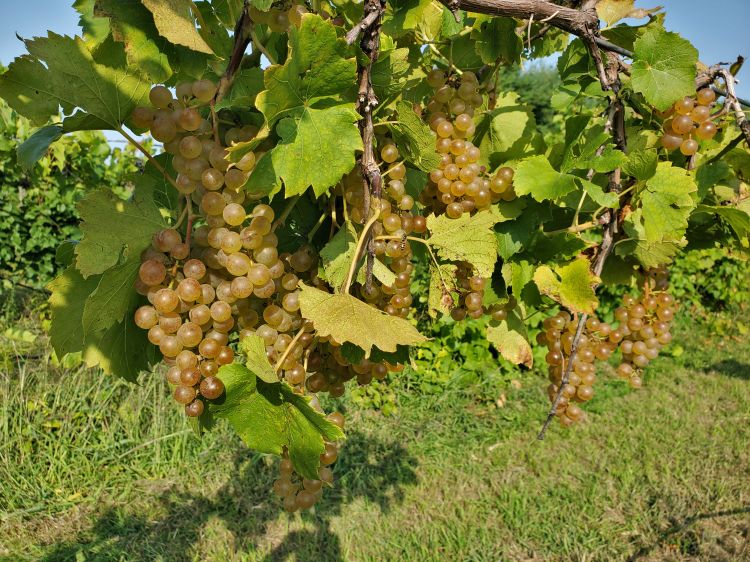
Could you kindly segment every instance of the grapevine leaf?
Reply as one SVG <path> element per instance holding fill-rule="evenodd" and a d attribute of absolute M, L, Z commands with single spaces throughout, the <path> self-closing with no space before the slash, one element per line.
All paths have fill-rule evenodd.
<path fill-rule="evenodd" d="M 617 208 L 619 205 L 619 198 L 617 194 L 612 192 L 605 192 L 603 188 L 592 182 L 581 178 L 578 180 L 586 192 L 593 201 L 599 205 L 610 208 Z"/>
<path fill-rule="evenodd" d="M 325 450 L 324 441 L 337 441 L 345 438 L 341 429 L 311 407 L 308 398 L 295 394 L 291 387 L 279 382 L 270 384 L 260 379 L 245 366 L 235 363 L 221 367 L 218 374 L 225 387 L 225 395 L 219 400 L 209 403 L 209 411 L 214 417 L 226 419 L 248 446 L 260 452 L 280 455 L 286 446 L 295 470 L 305 478 L 316 479 L 320 465 L 319 457 Z"/>
<path fill-rule="evenodd" d="M 54 350 L 60 359 L 67 354 L 83 350 L 84 342 L 82 323 L 85 303 L 89 295 L 96 290 L 99 279 L 97 275 L 84 279 L 74 267 L 70 266 L 66 269 L 47 286 L 51 294 L 49 300 L 51 315 L 50 340 Z"/>
<path fill-rule="evenodd" d="M 261 11 L 268 11 L 271 7 L 273 3 L 273 0 L 250 0 L 250 4 L 254 7 Z"/>
<path fill-rule="evenodd" d="M 385 352 L 393 352 L 397 350 L 398 345 L 412 345 L 424 342 L 426 338 L 419 333 L 414 326 L 404 319 L 391 316 L 347 294 L 330 294 L 303 284 L 299 297 L 301 314 L 311 322 L 321 337 L 331 336 L 338 343 L 350 342 L 365 350 L 366 356 L 370 355 L 372 348 L 376 347 Z"/>
<path fill-rule="evenodd" d="M 233 107 L 250 107 L 254 106 L 257 95 L 264 89 L 263 74 L 263 70 L 257 67 L 252 67 L 238 72 L 235 76 L 228 94 L 215 105 L 215 110 Z"/>
<path fill-rule="evenodd" d="M 107 18 L 112 29 L 112 36 L 115 41 L 123 44 L 126 57 L 129 64 L 135 66 L 154 83 L 162 83 L 169 79 L 173 72 L 167 53 L 174 51 L 171 44 L 160 35 L 155 25 L 153 15 L 139 2 L 124 2 L 120 0 L 97 0 L 95 7 L 95 12 L 98 17 Z"/>
<path fill-rule="evenodd" d="M 695 212 L 714 214 L 720 217 L 732 228 L 739 239 L 744 239 L 750 232 L 750 214 L 740 208 L 725 206 L 717 206 L 699 205 Z"/>
<path fill-rule="evenodd" d="M 114 324 L 123 320 L 128 311 L 132 310 L 137 301 L 138 296 L 134 288 L 140 265 L 140 256 L 136 255 L 122 264 L 109 269 L 102 274 L 96 288 L 86 300 L 83 312 L 82 322 L 84 336 L 88 337 L 92 334 L 109 328 Z"/>
<path fill-rule="evenodd" d="M 372 272 L 374 277 L 382 284 L 389 287 L 392 287 L 396 279 L 396 275 L 379 259 L 375 258 L 373 262 L 373 267 Z M 365 277 L 365 271 L 363 267 L 358 273 L 357 280 L 360 284 L 364 284 L 366 280 Z"/>
<path fill-rule="evenodd" d="M 441 159 L 435 149 L 435 138 L 429 127 L 417 116 L 410 103 L 401 100 L 396 106 L 398 121 L 389 125 L 399 148 L 407 160 L 424 172 L 429 172 L 438 167 Z"/>
<path fill-rule="evenodd" d="M 432 264 L 430 266 L 430 280 L 428 298 L 428 311 L 431 317 L 435 317 L 437 312 L 444 314 L 449 314 L 454 304 L 454 300 L 453 293 L 457 292 L 456 280 L 457 266 L 453 264 L 440 264 L 439 268 Z"/>
<path fill-rule="evenodd" d="M 338 288 L 342 286 L 347 276 L 349 268 L 353 258 L 357 240 L 356 233 L 352 224 L 348 221 L 343 228 L 341 228 L 319 253 L 322 262 L 323 272 L 322 278 L 328 282 L 332 287 Z"/>
<path fill-rule="evenodd" d="M 514 177 L 514 185 L 517 195 L 525 195 L 529 194 L 537 201 L 560 198 L 574 190 L 576 186 L 576 180 L 574 176 L 557 172 L 551 165 L 546 156 L 538 155 L 526 159 L 517 166 Z"/>
<path fill-rule="evenodd" d="M 151 345 L 146 336 L 146 332 L 137 327 L 131 320 L 127 319 L 125 321 L 113 325 L 105 331 L 96 333 L 86 338 L 83 354 L 84 361 L 89 368 L 98 366 L 107 374 L 111 374 L 132 382 L 136 382 L 139 372 L 149 368 L 149 364 L 155 362 L 155 348 Z"/>
<path fill-rule="evenodd" d="M 245 364 L 247 368 L 259 378 L 268 383 L 274 383 L 279 382 L 279 378 L 273 367 L 270 363 L 266 354 L 266 346 L 263 339 L 259 336 L 253 334 L 242 339 L 240 343 L 240 349 L 245 355 Z"/>
<path fill-rule="evenodd" d="M 511 287 L 514 295 L 520 295 L 528 283 L 533 279 L 535 268 L 536 267 L 526 260 L 521 260 L 517 261 L 508 261 L 503 264 L 501 269 L 503 278 L 507 286 Z"/>
<path fill-rule="evenodd" d="M 242 0 L 212 0 L 211 4 L 216 15 L 221 22 L 228 28 L 234 28 L 242 13 L 244 1 Z"/>
<path fill-rule="evenodd" d="M 627 157 L 627 161 L 623 163 L 622 169 L 625 174 L 634 177 L 639 180 L 646 180 L 653 176 L 656 172 L 658 159 L 658 155 L 656 150 L 651 149 L 633 150 Z"/>
<path fill-rule="evenodd" d="M 214 52 L 201 36 L 196 27 L 194 17 L 192 13 L 190 0 L 141 0 L 143 4 L 153 15 L 156 27 L 161 35 L 172 43 L 184 46 L 194 51 L 209 54 Z"/>
<path fill-rule="evenodd" d="M 277 175 L 284 183 L 287 198 L 302 193 L 311 185 L 316 196 L 322 195 L 355 166 L 355 151 L 362 150 L 362 141 L 356 124 L 358 116 L 352 104 L 347 104 L 320 109 L 309 108 L 294 116 L 282 119 L 276 127 L 281 139 L 271 152 L 273 167 Z"/>
<path fill-rule="evenodd" d="M 655 241 L 647 239 L 643 222 L 643 209 L 636 209 L 623 223 L 623 228 L 628 238 L 620 242 L 615 248 L 615 253 L 622 257 L 635 257 L 644 267 L 651 268 L 669 263 L 673 257 L 686 243 L 685 239 L 671 240 L 667 239 Z"/>
<path fill-rule="evenodd" d="M 97 16 L 95 12 L 95 4 L 96 0 L 74 0 L 73 7 L 80 15 L 78 25 L 82 28 L 84 37 L 89 44 L 97 45 L 103 42 L 108 36 L 110 32 L 110 28 L 106 19 Z"/>
<path fill-rule="evenodd" d="M 392 37 L 396 38 L 404 36 L 411 32 L 417 32 L 429 39 L 435 39 L 440 33 L 442 26 L 442 5 L 435 0 L 403 0 L 393 3 L 393 12 L 387 15 L 383 24 L 383 31 Z"/>
<path fill-rule="evenodd" d="M 413 69 L 409 62 L 409 48 L 399 48 L 380 51 L 378 60 L 372 66 L 371 80 L 378 99 L 383 100 L 408 88 L 424 78 L 424 72 L 418 69 Z"/>
<path fill-rule="evenodd" d="M 0 78 L 0 95 L 17 111 L 39 126 L 45 124 L 50 116 L 57 115 L 61 105 L 65 114 L 77 107 L 100 119 L 112 128 L 119 126 L 131 112 L 133 108 L 145 99 L 150 85 L 129 70 L 111 68 L 95 62 L 82 39 L 63 36 L 50 32 L 47 37 L 40 37 L 24 42 L 30 54 L 16 59 Z"/>
<path fill-rule="evenodd" d="M 560 303 L 572 312 L 592 314 L 598 305 L 598 300 L 595 295 L 594 286 L 600 281 L 591 273 L 589 260 L 583 258 L 579 258 L 564 266 L 553 269 L 545 265 L 540 266 L 534 273 L 534 281 L 541 294 L 546 295 Z"/>
<path fill-rule="evenodd" d="M 599 304 L 593 287 L 600 281 L 591 272 L 589 260 L 580 258 L 558 269 L 561 283 L 559 291 L 561 303 L 571 311 L 591 314 Z"/>
<path fill-rule="evenodd" d="M 290 53 L 284 65 L 273 65 L 266 70 L 264 80 L 266 89 L 257 96 L 256 101 L 257 108 L 262 112 L 270 126 L 290 111 L 304 112 L 306 108 L 318 107 L 321 103 L 325 107 L 330 106 L 332 101 L 338 103 L 354 101 L 354 85 L 356 81 L 356 62 L 345 42 L 337 37 L 336 30 L 332 24 L 313 14 L 304 14 L 300 30 L 293 26 L 290 30 L 289 37 Z"/>
<path fill-rule="evenodd" d="M 91 192 L 79 203 L 78 208 L 82 220 L 81 227 L 83 238 L 76 248 L 77 266 L 84 277 L 101 273 L 116 265 L 123 253 L 125 258 L 136 257 L 150 245 L 154 233 L 166 226 L 158 208 L 153 201 L 154 182 L 147 176 L 138 176 L 135 194 L 129 201 L 124 201 L 110 191 L 102 189 Z"/>
<path fill-rule="evenodd" d="M 508 160 L 519 159 L 538 153 L 543 150 L 543 141 L 537 131 L 535 118 L 530 107 L 520 103 L 518 95 L 512 91 L 507 93 L 498 93 L 495 108 L 486 112 L 478 123 L 476 129 L 475 142 L 480 148 L 482 152 L 482 163 L 489 164 L 491 169 Z"/>
<path fill-rule="evenodd" d="M 596 10 L 599 18 L 605 21 L 608 27 L 623 19 L 628 18 L 642 19 L 662 9 L 661 6 L 649 9 L 635 8 L 634 4 L 634 0 L 600 0 L 596 5 Z"/>
<path fill-rule="evenodd" d="M 431 233 L 426 242 L 436 250 L 439 256 L 446 260 L 453 261 L 465 261 L 471 264 L 478 274 L 483 277 L 491 277 L 497 257 L 496 242 L 493 226 L 502 219 L 496 208 L 490 208 L 479 212 L 472 216 L 467 213 L 456 219 L 452 219 L 444 215 L 437 216 L 431 214 L 427 219 L 427 227 Z"/>
<path fill-rule="evenodd" d="M 50 125 L 41 128 L 38 130 L 21 144 L 17 147 L 17 160 L 20 166 L 28 171 L 47 151 L 50 145 L 61 137 L 63 133 L 63 128 L 59 125 Z"/>
<path fill-rule="evenodd" d="M 658 164 L 656 174 L 646 182 L 645 189 L 640 195 L 646 239 L 653 242 L 670 239 L 677 240 L 683 236 L 687 227 L 687 220 L 695 204 L 691 194 L 697 191 L 694 180 L 686 170 L 673 166 L 668 161 Z"/>
<path fill-rule="evenodd" d="M 533 357 L 531 347 L 528 340 L 525 326 L 523 321 L 515 310 L 508 314 L 507 319 L 502 321 L 496 326 L 490 325 L 487 329 L 487 338 L 492 345 L 496 348 L 505 359 L 516 365 L 522 364 L 529 368 L 533 368 Z"/>
<path fill-rule="evenodd" d="M 485 64 L 493 64 L 498 60 L 510 65 L 520 62 L 520 58 L 523 48 L 521 39 L 516 32 L 517 22 L 511 18 L 495 17 L 481 23 L 479 29 L 474 30 L 471 35 L 475 42 L 476 51 Z"/>
<path fill-rule="evenodd" d="M 634 90 L 644 95 L 647 101 L 659 110 L 665 110 L 673 103 L 684 96 L 695 94 L 695 73 L 698 60 L 698 52 L 689 42 L 676 33 L 666 31 L 660 27 L 650 27 L 635 41 L 633 62 L 631 68 L 631 82 Z"/>

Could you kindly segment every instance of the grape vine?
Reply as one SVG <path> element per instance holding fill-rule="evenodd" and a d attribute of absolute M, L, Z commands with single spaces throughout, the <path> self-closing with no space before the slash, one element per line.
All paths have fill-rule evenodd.
<path fill-rule="evenodd" d="M 544 348 L 551 406 L 539 438 L 554 417 L 564 426 L 581 423 L 607 363 L 619 362 L 614 372 L 634 389 L 642 388 L 646 368 L 672 340 L 671 323 L 678 307 L 668 290 L 668 264 L 686 247 L 707 242 L 746 250 L 750 223 L 746 177 L 750 129 L 729 68 L 699 64 L 697 51 L 653 13 L 643 26 L 611 27 L 631 12 L 608 2 L 586 2 L 583 9 L 527 0 L 451 0 L 415 3 L 250 1 L 174 2 L 184 26 L 145 5 L 100 1 L 78 4 L 85 30 L 82 39 L 51 35 L 27 41 L 29 56 L 14 61 L 0 78 L 0 96 L 41 129 L 25 143 L 25 154 L 40 156 L 66 132 L 99 128 L 118 131 L 146 157 L 143 170 L 131 176 L 132 194 L 127 200 L 105 189 L 92 190 L 80 204 L 81 238 L 67 254 L 66 268 L 52 284 L 50 336 L 57 355 L 79 352 L 87 365 L 134 381 L 142 371 L 163 373 L 196 434 L 210 430 L 218 419 L 226 420 L 251 448 L 281 458 L 273 490 L 288 513 L 311 508 L 334 481 L 335 463 L 345 438 L 343 414 L 322 411 L 348 388 L 395 377 L 410 364 L 409 350 L 423 342 L 424 322 L 480 321 L 503 363 L 533 367 L 535 348 Z M 505 91 L 498 69 L 560 51 L 560 86 L 551 96 L 562 122 L 557 135 L 544 135 L 516 93 Z M 639 287 L 637 296 L 625 296 L 610 323 L 600 311 L 596 288 L 603 284 Z M 151 153 L 138 138 L 145 134 L 160 143 L 159 153 Z"/>

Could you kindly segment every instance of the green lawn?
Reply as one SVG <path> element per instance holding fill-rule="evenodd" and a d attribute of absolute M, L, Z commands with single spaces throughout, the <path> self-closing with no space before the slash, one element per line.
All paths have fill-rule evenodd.
<path fill-rule="evenodd" d="M 473 402 L 469 394 L 457 391 L 434 397 L 400 395 L 398 413 L 390 417 L 349 407 L 348 440 L 335 470 L 338 482 L 312 513 L 287 517 L 269 491 L 276 470 L 270 458 L 252 454 L 226 429 L 196 441 L 173 406 L 161 382 L 132 387 L 96 373 L 52 367 L 43 337 L 24 344 L 23 329 L 37 333 L 33 319 L 0 338 L 0 559 L 57 561 L 144 560 L 450 561 L 543 560 L 750 560 L 750 340 L 735 335 L 711 336 L 711 329 L 681 326 L 677 340 L 686 350 L 681 356 L 660 358 L 649 368 L 645 389 L 634 393 L 610 377 L 601 377 L 587 423 L 567 431 L 555 423 L 544 442 L 534 439 L 545 413 L 544 378 L 534 373 L 519 376 L 520 388 L 509 388 L 504 408 Z"/>

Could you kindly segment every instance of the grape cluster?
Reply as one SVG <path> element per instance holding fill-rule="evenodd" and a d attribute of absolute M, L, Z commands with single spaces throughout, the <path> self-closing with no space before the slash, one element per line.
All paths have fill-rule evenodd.
<path fill-rule="evenodd" d="M 578 404 L 591 400 L 594 395 L 593 385 L 596 381 L 595 360 L 607 360 L 615 350 L 622 334 L 594 316 L 587 318 L 579 343 L 567 383 L 563 389 L 562 396 L 557 408 L 556 414 L 562 425 L 568 426 L 583 419 L 584 413 Z M 537 337 L 537 342 L 541 345 L 546 345 L 548 352 L 545 357 L 548 367 L 550 384 L 547 390 L 550 401 L 554 402 L 569 362 L 579 321 L 562 311 L 556 315 L 545 319 L 543 326 L 544 330 Z"/>
<path fill-rule="evenodd" d="M 622 300 L 622 306 L 615 311 L 615 315 L 626 335 L 620 345 L 622 353 L 622 362 L 617 369 L 617 375 L 629 382 L 630 386 L 637 389 L 642 386 L 641 370 L 647 366 L 651 360 L 656 359 L 661 349 L 672 341 L 672 336 L 670 330 L 675 313 L 675 300 L 667 291 L 658 291 L 645 294 L 638 298 L 627 296 Z"/>
<path fill-rule="evenodd" d="M 682 155 L 693 156 L 699 150 L 699 141 L 713 139 L 718 129 L 711 116 L 711 107 L 717 97 L 711 88 L 697 90 L 696 97 L 686 97 L 678 101 L 664 114 L 667 118 L 664 123 L 664 133 L 661 138 L 661 143 L 667 150 L 672 151 L 679 148 Z"/>
<path fill-rule="evenodd" d="M 463 73 L 459 79 L 446 77 L 445 73 L 439 70 L 432 70 L 427 77 L 428 84 L 435 89 L 434 96 L 426 106 L 427 120 L 436 137 L 436 150 L 441 158 L 440 167 L 430 172 L 430 182 L 420 195 L 422 203 L 437 214 L 444 213 L 451 218 L 458 218 L 464 213 L 483 209 L 500 200 L 510 201 L 516 197 L 513 188 L 513 169 L 503 166 L 491 177 L 487 175 L 485 167 L 479 164 L 481 150 L 470 141 L 475 132 L 474 115 L 476 109 L 482 105 L 483 101 L 476 75 L 469 71 Z"/>
<path fill-rule="evenodd" d="M 273 488 L 274 492 L 283 499 L 283 509 L 290 513 L 300 510 L 309 509 L 321 498 L 324 485 L 331 486 L 333 482 L 333 473 L 329 465 L 333 464 L 338 456 L 338 449 L 335 443 L 325 442 L 325 452 L 319 456 L 321 466 L 318 471 L 318 479 L 312 479 L 304 478 L 296 473 L 286 450 L 283 454 L 279 466 L 279 478 L 274 481 Z M 326 416 L 329 420 L 343 429 L 344 425 L 344 416 L 336 411 Z"/>

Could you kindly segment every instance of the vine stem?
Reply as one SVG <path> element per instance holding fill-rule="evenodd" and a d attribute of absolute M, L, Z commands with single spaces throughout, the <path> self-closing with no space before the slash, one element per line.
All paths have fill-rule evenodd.
<path fill-rule="evenodd" d="M 274 368 L 277 374 L 280 371 L 283 364 L 291 352 L 293 347 L 299 340 L 306 331 L 306 327 L 303 325 L 300 329 L 295 335 L 277 362 Z"/>
<path fill-rule="evenodd" d="M 364 246 L 368 240 L 369 231 L 379 217 L 379 211 L 374 213 L 365 225 L 358 241 L 346 279 L 342 288 L 342 292 L 345 294 L 349 294 L 350 287 L 353 281 L 360 255 Z"/>
<path fill-rule="evenodd" d="M 737 97 L 735 89 L 735 77 L 730 71 L 722 68 L 721 73 L 725 81 L 727 93 L 726 98 L 728 104 L 734 112 L 736 122 L 744 137 L 749 147 L 750 145 L 750 122 L 747 118 Z"/>
<path fill-rule="evenodd" d="M 151 154 L 145 147 L 120 126 L 115 130 L 118 132 L 129 142 L 145 155 L 148 160 L 164 177 L 172 186 L 179 191 L 179 189 L 174 179 L 167 173 L 165 169 Z"/>

